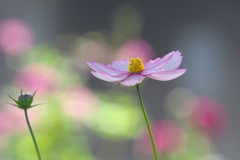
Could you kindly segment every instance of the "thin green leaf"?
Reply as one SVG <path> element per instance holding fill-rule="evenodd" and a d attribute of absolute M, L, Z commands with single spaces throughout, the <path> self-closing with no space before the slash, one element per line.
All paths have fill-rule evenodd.
<path fill-rule="evenodd" d="M 4 103 L 6 103 L 14 106 L 19 107 L 18 105 L 7 102 Z"/>
<path fill-rule="evenodd" d="M 42 104 L 36 104 L 31 106 L 30 108 L 32 108 L 36 106 L 38 106 L 43 104 L 45 103 L 40 103 Z"/>
<path fill-rule="evenodd" d="M 32 99 L 34 97 L 37 91 L 37 89 L 33 94 Z"/>
<path fill-rule="evenodd" d="M 8 94 L 9 98 L 10 98 L 16 103 L 19 105 L 20 105 L 20 103 L 9 95 Z"/>

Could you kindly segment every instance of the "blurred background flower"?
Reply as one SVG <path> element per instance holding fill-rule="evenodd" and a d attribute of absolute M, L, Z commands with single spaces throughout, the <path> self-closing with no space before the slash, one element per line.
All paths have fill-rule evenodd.
<path fill-rule="evenodd" d="M 99 100 L 97 96 L 88 88 L 79 86 L 71 86 L 63 90 L 60 100 L 63 108 L 64 113 L 65 113 L 75 120 L 78 120 L 83 123 L 86 123 L 86 125 L 90 125 L 88 123 L 96 116 L 96 112 L 99 106 Z"/>
<path fill-rule="evenodd" d="M 186 138 L 183 130 L 176 124 L 175 123 L 168 120 L 160 120 L 152 122 L 152 129 L 157 149 L 160 155 L 160 156 L 164 156 L 180 154 L 179 152 L 183 150 L 186 142 L 185 143 L 185 138 Z M 149 136 L 146 128 L 145 127 L 143 131 L 140 135 L 137 141 L 136 145 L 137 151 L 138 149 L 139 154 L 151 155 L 152 157 L 153 153 L 152 148 Z"/>
<path fill-rule="evenodd" d="M 14 18 L 11 19 L 4 19 L 0 21 L 0 45 L 4 53 L 11 55 L 16 55 L 25 53 L 30 50 L 30 49 L 33 44 L 34 40 L 34 36 L 33 29 L 30 27 L 31 26 L 22 20 Z"/>
<path fill-rule="evenodd" d="M 60 82 L 60 78 L 56 69 L 46 65 L 42 64 L 30 64 L 26 66 L 22 69 L 16 74 L 15 82 L 18 88 L 20 88 L 29 92 L 32 93 L 37 90 L 38 92 L 38 94 L 46 94 L 57 88 Z"/>
<path fill-rule="evenodd" d="M 213 99 L 209 97 L 198 97 L 188 102 L 187 107 L 188 109 L 192 110 L 192 113 L 190 115 L 190 120 L 195 124 L 192 124 L 199 127 L 202 129 L 208 134 L 213 137 L 217 136 L 222 133 L 223 133 L 227 126 L 228 122 L 228 115 L 226 110 L 220 103 Z"/>
<path fill-rule="evenodd" d="M 118 51 L 116 56 L 116 60 L 128 59 L 132 58 L 141 57 L 144 63 L 152 59 L 154 59 L 154 52 L 152 48 L 149 43 L 143 40 L 139 39 L 134 39 L 125 43 Z"/>

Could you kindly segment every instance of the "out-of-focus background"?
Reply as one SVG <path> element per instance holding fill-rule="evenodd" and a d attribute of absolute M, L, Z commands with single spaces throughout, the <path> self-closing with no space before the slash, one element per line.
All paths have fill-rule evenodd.
<path fill-rule="evenodd" d="M 4 102 L 11 102 L 8 94 L 15 98 L 19 97 L 20 91 L 32 93 L 38 89 L 34 103 L 45 103 L 29 110 L 30 119 L 44 160 L 139 160 L 154 159 L 144 120 L 137 97 L 135 87 L 128 87 L 102 81 L 90 75 L 90 68 L 86 66 L 86 61 L 95 61 L 106 64 L 116 60 L 135 57 L 142 57 L 144 61 L 160 57 L 174 50 L 182 51 L 183 59 L 181 68 L 187 68 L 187 72 L 180 78 L 166 82 L 161 82 L 148 79 L 141 87 L 144 102 L 151 121 L 154 135 L 160 158 L 166 160 L 235 160 L 240 158 L 240 129 L 239 124 L 240 118 L 239 77 L 240 23 L 240 3 L 236 1 L 219 0 L 183 1 L 172 0 L 146 1 L 84 1 L 54 0 L 50 1 L 10 0 L 0 0 L 0 127 L 0 160 L 32 160 L 37 158 L 31 138 L 25 122 L 23 111 Z"/>

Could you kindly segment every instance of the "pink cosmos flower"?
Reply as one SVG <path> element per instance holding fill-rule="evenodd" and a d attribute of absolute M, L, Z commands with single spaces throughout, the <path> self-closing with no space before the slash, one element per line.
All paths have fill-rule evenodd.
<path fill-rule="evenodd" d="M 134 58 L 127 60 L 122 60 L 114 61 L 110 64 L 105 65 L 95 62 L 87 62 L 88 66 L 94 70 L 94 71 L 91 72 L 94 76 L 102 80 L 110 82 L 120 81 L 121 84 L 127 86 L 133 86 L 140 83 L 144 80 L 144 78 L 148 77 L 156 80 L 165 81 L 171 80 L 177 78 L 182 75 L 186 72 L 186 69 L 177 69 L 180 65 L 182 61 L 182 59 L 181 52 L 177 51 L 173 51 L 166 55 L 162 58 L 157 58 L 154 60 L 147 61 L 144 65 L 141 58 Z"/>

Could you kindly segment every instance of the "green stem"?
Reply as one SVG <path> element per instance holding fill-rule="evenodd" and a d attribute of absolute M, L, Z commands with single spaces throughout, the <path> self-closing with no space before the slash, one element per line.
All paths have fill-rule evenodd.
<path fill-rule="evenodd" d="M 34 144 L 38 157 L 39 160 L 43 160 L 41 158 L 40 152 L 38 147 L 37 142 L 36 140 L 32 129 L 28 118 L 27 109 L 24 109 L 25 115 L 25 116 L 29 130 L 31 134 L 33 142 L 34 142 Z"/>
<path fill-rule="evenodd" d="M 145 119 L 147 126 L 151 141 L 153 150 L 154 152 L 155 160 L 158 160 L 158 156 L 156 147 L 153 136 L 152 132 L 148 118 L 146 111 L 144 107 L 144 106 L 141 95 L 140 90 L 140 84 L 137 84 L 136 86 L 138 94 L 138 95 L 140 102 L 141 106 Z"/>

